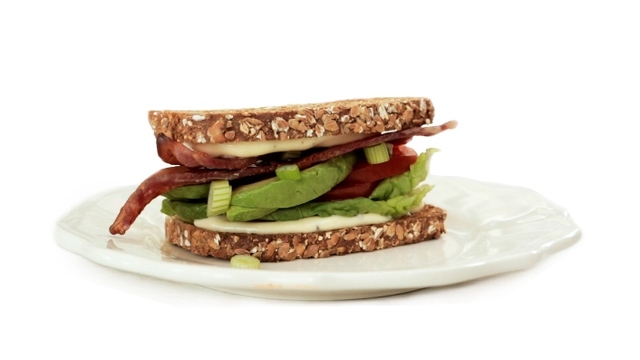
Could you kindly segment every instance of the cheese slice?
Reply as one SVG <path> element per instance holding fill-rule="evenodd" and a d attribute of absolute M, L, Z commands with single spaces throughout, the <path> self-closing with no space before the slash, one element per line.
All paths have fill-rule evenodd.
<path fill-rule="evenodd" d="M 391 217 L 375 214 L 359 214 L 352 217 L 337 216 L 321 217 L 310 217 L 297 220 L 270 222 L 234 222 L 230 221 L 224 216 L 218 216 L 195 220 L 193 225 L 207 230 L 219 232 L 236 233 L 269 234 L 308 233 L 333 230 L 343 228 L 353 227 L 383 223 L 391 220 Z"/>
<path fill-rule="evenodd" d="M 297 151 L 301 151 L 316 147 L 330 147 L 358 140 L 367 137 L 367 134 L 344 134 L 342 135 L 297 139 L 285 140 L 256 141 L 235 143 L 218 143 L 196 144 L 184 144 L 193 149 L 206 153 L 212 156 L 221 157 L 253 157 L 276 152 Z"/>

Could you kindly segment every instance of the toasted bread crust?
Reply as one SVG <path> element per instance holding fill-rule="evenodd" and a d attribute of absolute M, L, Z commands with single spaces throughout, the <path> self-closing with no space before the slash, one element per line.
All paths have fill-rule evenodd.
<path fill-rule="evenodd" d="M 420 211 L 385 223 L 372 225 L 309 233 L 263 235 L 259 234 L 221 233 L 202 229 L 173 217 L 167 217 L 165 224 L 167 241 L 199 255 L 227 259 L 239 254 L 249 254 L 264 262 L 288 261 L 303 258 L 321 258 L 337 255 L 372 251 L 430 240 L 439 238 L 445 231 L 444 223 L 447 213 L 442 209 L 426 204 Z"/>
<path fill-rule="evenodd" d="M 434 109 L 432 102 L 426 98 L 406 97 L 347 100 L 323 103 L 247 109 L 188 111 L 149 111 L 149 121 L 156 137 L 160 132 L 177 141 L 194 144 L 211 143 L 229 143 L 249 141 L 284 140 L 318 137 L 331 135 L 379 133 L 387 131 L 393 131 L 433 123 Z"/>

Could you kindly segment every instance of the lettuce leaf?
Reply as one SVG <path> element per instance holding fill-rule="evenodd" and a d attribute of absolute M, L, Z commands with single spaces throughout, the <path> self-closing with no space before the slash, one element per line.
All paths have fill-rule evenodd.
<path fill-rule="evenodd" d="M 408 194 L 396 196 L 387 200 L 378 200 L 378 201 L 363 197 L 338 201 L 320 202 L 312 202 L 289 208 L 283 209 L 279 209 L 264 217 L 259 220 L 272 221 L 281 221 L 296 220 L 314 216 L 325 217 L 336 215 L 350 217 L 363 213 L 373 213 L 393 217 L 403 216 L 420 205 L 427 192 L 431 190 L 433 186 L 427 185 L 423 185 L 409 192 Z"/>
<path fill-rule="evenodd" d="M 440 150 L 433 148 L 428 148 L 425 152 L 420 154 L 415 162 L 407 172 L 381 181 L 369 197 L 369 199 L 376 200 L 385 200 L 410 193 L 414 189 L 425 180 L 428 174 L 430 161 L 433 154 Z"/>

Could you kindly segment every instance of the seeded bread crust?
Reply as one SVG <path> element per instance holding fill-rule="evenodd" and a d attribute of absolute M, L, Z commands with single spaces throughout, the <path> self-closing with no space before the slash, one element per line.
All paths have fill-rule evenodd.
<path fill-rule="evenodd" d="M 264 262 L 288 261 L 303 258 L 324 258 L 329 256 L 372 251 L 425 241 L 439 238 L 445 231 L 446 211 L 435 206 L 425 205 L 420 211 L 382 224 L 347 228 L 309 233 L 261 235 L 259 234 L 221 233 L 198 228 L 175 217 L 166 217 L 165 227 L 167 240 L 171 243 L 198 255 L 226 259 L 239 254 L 249 254 Z"/>
<path fill-rule="evenodd" d="M 330 135 L 378 133 L 431 124 L 434 116 L 434 106 L 428 98 L 408 97 L 396 97 L 394 98 L 380 98 L 347 100 L 323 103 L 247 109 L 188 111 L 149 111 L 149 120 L 155 136 L 161 133 L 177 141 L 194 144 L 297 139 L 319 137 Z"/>

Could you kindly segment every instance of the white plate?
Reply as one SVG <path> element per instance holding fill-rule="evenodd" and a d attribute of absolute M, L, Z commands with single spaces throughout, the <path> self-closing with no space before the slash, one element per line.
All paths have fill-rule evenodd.
<path fill-rule="evenodd" d="M 462 178 L 429 176 L 428 182 L 437 186 L 427 196 L 427 201 L 448 210 L 447 233 L 437 240 L 367 253 L 276 263 L 262 263 L 260 270 L 232 269 L 227 261 L 200 257 L 164 242 L 163 215 L 159 212 L 160 198 L 150 203 L 125 236 L 113 236 L 108 233 L 108 228 L 133 188 L 118 189 L 95 196 L 75 208 L 60 220 L 56 229 L 56 238 L 59 245 L 100 264 L 118 269 L 178 282 L 196 284 L 230 293 L 269 298 L 309 300 L 328 300 L 366 298 L 403 293 L 423 288 L 453 284 L 532 266 L 544 256 L 568 247 L 579 239 L 580 230 L 565 211 L 532 190 L 476 181 Z"/>

